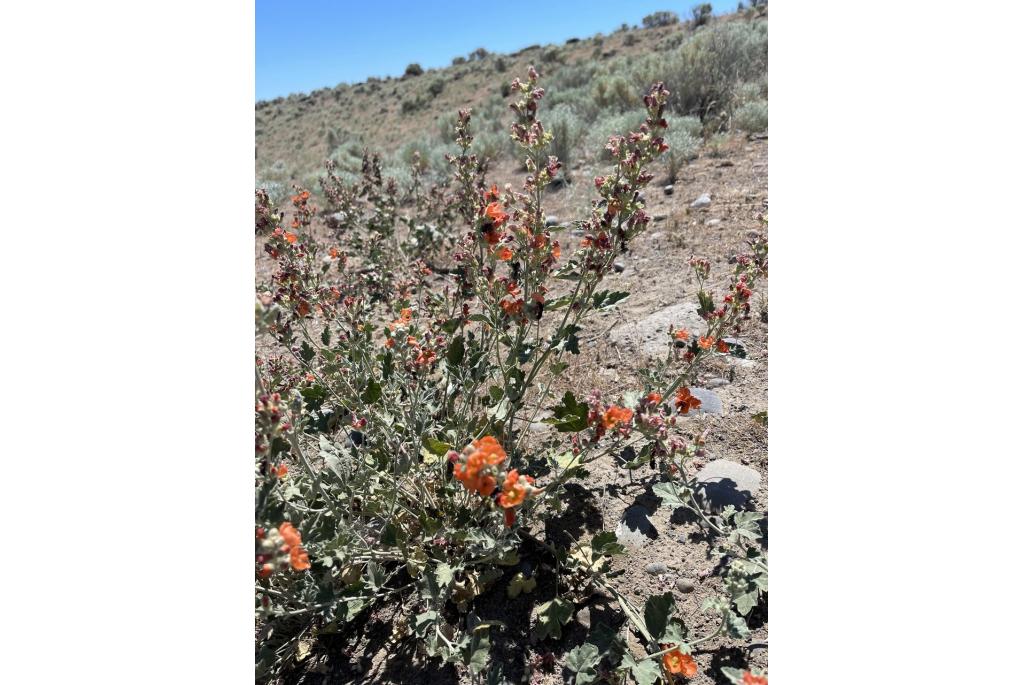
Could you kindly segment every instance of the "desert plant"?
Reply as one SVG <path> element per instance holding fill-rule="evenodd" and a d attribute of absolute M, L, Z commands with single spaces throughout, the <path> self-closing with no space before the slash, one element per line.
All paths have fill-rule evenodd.
<path fill-rule="evenodd" d="M 733 116 L 732 122 L 735 127 L 747 132 L 762 132 L 768 130 L 768 104 L 767 100 L 755 100 L 744 104 L 737 109 Z"/>
<path fill-rule="evenodd" d="M 667 182 L 672 185 L 677 181 L 679 169 L 687 162 L 697 157 L 700 144 L 700 138 L 694 136 L 684 127 L 673 128 L 670 124 L 670 129 L 665 135 L 665 140 L 669 147 L 665 155 L 668 175 Z"/>
<path fill-rule="evenodd" d="M 653 28 L 673 25 L 679 23 L 679 17 L 675 12 L 667 11 L 658 11 L 646 16 L 642 20 L 642 25 L 646 28 Z"/>
<path fill-rule="evenodd" d="M 579 354 L 583 321 L 628 296 L 600 288 L 614 261 L 650 224 L 640 192 L 654 179 L 648 168 L 668 148 L 663 138 L 668 91 L 658 83 L 644 96 L 645 117 L 633 131 L 607 140 L 611 172 L 595 178 L 592 211 L 577 223 L 583 234 L 578 251 L 564 257 L 555 230 L 545 225 L 544 192 L 562 164 L 551 153 L 552 135 L 537 117 L 544 92 L 532 67 L 526 80 L 514 80 L 512 136 L 528 170 L 521 192 L 488 185 L 467 109 L 459 112 L 455 152 L 447 155 L 449 175 L 416 199 L 417 217 L 399 212 L 397 183 L 383 173 L 380 157 L 364 155 L 359 181 L 345 181 L 330 161 L 321 183 L 335 237 L 326 243 L 316 238 L 311 192 L 296 187 L 288 223 L 263 191 L 256 192 L 256 225 L 275 270 L 256 296 L 256 334 L 278 354 L 257 356 L 255 418 L 255 604 L 258 622 L 257 681 L 275 678 L 299 653 L 300 639 L 326 631 L 341 633 L 369 608 L 389 603 L 403 608 L 392 638 L 415 641 L 429 657 L 465 666 L 474 679 L 489 675 L 489 632 L 498 622 L 479 616 L 477 598 L 502 585 L 509 596 L 530 590 L 537 581 L 521 557 L 543 555 L 553 566 L 555 594 L 535 607 L 534 639 L 559 639 L 577 604 L 599 587 L 616 599 L 641 645 L 638 657 L 618 632 L 608 637 L 616 644 L 604 657 L 595 631 L 566 664 L 581 683 L 604 667 L 618 683 L 629 677 L 641 684 L 692 672 L 691 648 L 721 635 L 744 637 L 744 618 L 767 590 L 767 559 L 758 541 L 758 513 L 729 510 L 711 514 L 698 494 L 690 463 L 702 453 L 704 437 L 683 438 L 682 423 L 701 402 L 688 389 L 700 364 L 729 350 L 722 336 L 736 333 L 749 314 L 753 286 L 767 271 L 767 242 L 755 236 L 749 254 L 739 256 L 719 304 L 708 285 L 710 264 L 692 259 L 703 331 L 669 330 L 666 359 L 650 367 L 643 389 L 617 397 L 552 395 L 552 383 L 567 367 L 566 357 Z M 609 557 L 624 552 L 613 533 L 548 541 L 534 536 L 529 523 L 551 519 L 564 507 L 566 483 L 592 464 L 630 447 L 637 455 L 627 468 L 651 464 L 660 476 L 652 488 L 664 506 L 688 508 L 719 544 L 727 574 L 725 593 L 705 605 L 720 617 L 720 627 L 700 637 L 685 632 L 669 596 L 655 595 L 640 610 L 608 578 Z M 418 256 L 421 238 L 454 232 L 465 228 L 451 255 L 458 268 L 447 290 L 428 288 L 431 269 Z M 532 446 L 528 428 L 547 407 L 556 437 Z"/>
<path fill-rule="evenodd" d="M 552 135 L 552 152 L 563 164 L 561 171 L 566 180 L 570 180 L 571 176 L 570 168 L 575 160 L 576 152 L 582 140 L 584 133 L 582 122 L 571 107 L 564 105 L 560 105 L 553 108 L 548 116 L 548 129 Z"/>
<path fill-rule="evenodd" d="M 709 3 L 701 3 L 691 8 L 691 24 L 693 28 L 703 26 L 709 22 L 713 13 L 713 6 Z"/>
<path fill-rule="evenodd" d="M 418 76 L 423 74 L 424 72 L 423 68 L 417 63 L 412 63 L 407 66 L 405 70 L 404 75 L 408 77 L 413 77 Z"/>
<path fill-rule="evenodd" d="M 435 79 L 429 84 L 427 89 L 431 96 L 436 98 L 443 92 L 444 88 L 444 81 L 441 79 Z"/>

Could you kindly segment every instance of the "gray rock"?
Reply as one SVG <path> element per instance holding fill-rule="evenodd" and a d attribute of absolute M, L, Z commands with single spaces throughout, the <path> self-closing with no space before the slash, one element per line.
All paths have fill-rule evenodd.
<path fill-rule="evenodd" d="M 719 415 L 723 413 L 723 406 L 721 401 L 715 393 L 710 390 L 703 388 L 691 388 L 691 394 L 702 402 L 697 411 L 699 413 L 714 414 Z"/>
<path fill-rule="evenodd" d="M 743 358 L 747 358 L 747 351 L 744 343 L 740 339 L 729 337 L 721 339 L 730 347 L 730 354 L 736 357 Z"/>
<path fill-rule="evenodd" d="M 711 199 L 708 193 L 704 193 L 694 201 L 691 203 L 690 207 L 695 209 L 699 209 L 707 207 L 711 205 Z"/>
<path fill-rule="evenodd" d="M 714 507 L 723 507 L 730 504 L 741 508 L 748 499 L 754 497 L 759 491 L 761 479 L 760 473 L 751 468 L 729 460 L 720 459 L 711 462 L 698 472 L 696 479 L 701 489 Z"/>
<path fill-rule="evenodd" d="M 650 357 L 664 357 L 667 353 L 670 341 L 668 334 L 669 326 L 686 328 L 692 332 L 704 330 L 704 322 L 697 313 L 697 303 L 683 302 L 659 310 L 638 321 L 621 324 L 610 331 L 609 339 L 613 345 L 642 353 Z"/>
<path fill-rule="evenodd" d="M 674 191 L 674 186 L 672 184 L 664 186 L 664 191 L 665 195 L 672 195 Z"/>
<path fill-rule="evenodd" d="M 617 273 L 621 273 L 626 269 L 626 265 L 620 261 L 614 261 L 613 264 L 613 270 Z"/>
<path fill-rule="evenodd" d="M 639 505 L 633 505 L 626 509 L 615 531 L 618 542 L 630 548 L 637 549 L 658 537 L 658 532 L 649 519 L 649 514 L 647 509 Z"/>
<path fill-rule="evenodd" d="M 655 214 L 653 217 L 653 221 L 656 222 L 661 222 L 667 219 L 667 214 L 660 213 L 662 214 Z"/>
<path fill-rule="evenodd" d="M 707 227 L 708 226 L 716 226 L 720 224 L 722 220 L 715 218 L 717 219 L 711 219 L 706 222 Z"/>
<path fill-rule="evenodd" d="M 547 215 L 545 221 L 545 226 L 548 227 L 556 226 L 559 224 L 557 216 L 553 215 Z"/>
<path fill-rule="evenodd" d="M 679 578 L 675 583 L 676 589 L 683 593 L 689 593 L 695 591 L 695 585 L 692 580 L 685 578 Z"/>
<path fill-rule="evenodd" d="M 655 241 L 660 240 L 664 238 L 664 234 L 660 232 L 656 232 L 649 235 L 650 239 Z"/>
<path fill-rule="evenodd" d="M 728 384 L 730 382 L 726 379 L 722 378 L 714 378 L 709 380 L 705 383 L 706 387 L 711 389 L 716 388 L 722 387 Z"/>
<path fill-rule="evenodd" d="M 645 567 L 645 571 L 649 574 L 653 575 L 657 575 L 667 573 L 669 569 L 664 563 L 657 562 L 655 563 L 650 563 Z"/>

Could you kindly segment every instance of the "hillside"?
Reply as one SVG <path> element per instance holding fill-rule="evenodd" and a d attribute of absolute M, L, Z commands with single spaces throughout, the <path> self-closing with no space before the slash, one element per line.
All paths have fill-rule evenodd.
<path fill-rule="evenodd" d="M 481 48 L 452 66 L 397 78 L 390 77 L 259 102 L 256 106 L 256 181 L 280 185 L 280 195 L 292 182 L 314 188 L 326 158 L 333 157 L 342 169 L 356 170 L 363 147 L 388 154 L 384 169 L 401 183 L 406 180 L 414 148 L 431 167 L 443 166 L 443 152 L 450 150 L 452 122 L 459 107 L 473 107 L 477 140 L 496 161 L 511 155 L 508 133 L 508 83 L 534 65 L 541 72 L 547 95 L 543 104 L 561 142 L 559 158 L 588 158 L 599 152 L 606 137 L 634 120 L 641 95 L 652 82 L 662 80 L 673 94 L 673 113 L 698 117 L 684 126 L 694 139 L 681 146 L 692 156 L 700 142 L 732 127 L 757 132 L 767 127 L 767 6 L 762 6 L 693 25 L 694 21 L 644 28 L 625 26 L 611 35 L 568 40 L 564 45 L 531 46 L 510 55 L 492 54 Z"/>

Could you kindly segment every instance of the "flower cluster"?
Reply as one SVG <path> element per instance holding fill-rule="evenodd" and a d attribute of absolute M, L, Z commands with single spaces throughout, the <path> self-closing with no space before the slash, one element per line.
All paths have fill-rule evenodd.
<path fill-rule="evenodd" d="M 255 450 L 257 455 L 267 455 L 274 440 L 282 435 L 291 428 L 290 422 L 284 420 L 283 408 L 280 393 L 258 396 L 255 406 L 256 417 Z"/>
<path fill-rule="evenodd" d="M 287 520 L 277 527 L 266 530 L 261 527 L 256 527 L 256 562 L 258 566 L 258 576 L 264 579 L 268 578 L 276 571 L 284 571 L 290 567 L 297 572 L 307 570 L 311 567 L 308 554 L 302 545 L 301 533 Z"/>
<path fill-rule="evenodd" d="M 676 648 L 665 653 L 662 657 L 663 668 L 671 675 L 680 675 L 687 678 L 691 678 L 697 674 L 698 668 L 696 661 L 690 654 L 684 654 L 680 649 Z M 667 646 L 662 645 L 663 648 Z"/>
<path fill-rule="evenodd" d="M 491 496 L 498 488 L 498 483 L 501 482 L 501 490 L 497 500 L 499 506 L 505 510 L 505 525 L 511 528 L 515 519 L 515 508 L 521 505 L 528 498 L 542 490 L 534 486 L 534 478 L 520 474 L 516 468 L 503 472 L 501 467 L 507 459 L 507 454 L 499 442 L 493 437 L 488 435 L 474 441 L 465 447 L 461 454 L 453 451 L 449 451 L 448 458 L 452 462 L 454 477 L 461 482 L 467 490 L 477 493 L 486 498 Z"/>

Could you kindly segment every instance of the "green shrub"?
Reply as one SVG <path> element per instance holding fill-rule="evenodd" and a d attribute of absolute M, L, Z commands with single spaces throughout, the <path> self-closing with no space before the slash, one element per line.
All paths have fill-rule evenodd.
<path fill-rule="evenodd" d="M 708 3 L 703 3 L 695 6 L 691 9 L 692 23 L 693 28 L 695 28 L 709 23 L 713 13 L 712 5 Z"/>
<path fill-rule="evenodd" d="M 570 179 L 570 167 L 576 156 L 576 152 L 582 140 L 584 132 L 583 124 L 572 108 L 564 103 L 552 108 L 548 118 L 548 129 L 553 135 L 551 152 L 563 163 L 562 172 L 566 179 Z"/>
<path fill-rule="evenodd" d="M 592 91 L 592 99 L 599 109 L 607 109 L 619 112 L 630 110 L 635 107 L 640 98 L 632 84 L 624 75 L 616 74 L 607 77 L 596 79 Z"/>
<path fill-rule="evenodd" d="M 767 100 L 759 100 L 746 103 L 738 108 L 733 116 L 733 126 L 747 132 L 760 132 L 767 131 L 768 127 L 768 104 Z"/>
<path fill-rule="evenodd" d="M 645 28 L 653 28 L 673 25 L 679 23 L 679 17 L 675 12 L 667 11 L 658 11 L 646 16 L 642 19 L 642 23 Z"/>
<path fill-rule="evenodd" d="M 670 131 L 682 131 L 699 142 L 703 134 L 703 125 L 699 118 L 695 116 L 685 116 L 681 117 L 674 117 L 669 120 Z"/>
<path fill-rule="evenodd" d="M 609 138 L 614 135 L 624 135 L 630 131 L 636 130 L 643 121 L 643 117 L 634 111 L 618 114 L 608 114 L 600 118 L 592 124 L 586 136 L 585 148 L 589 156 L 605 160 L 611 159 L 611 154 L 606 148 Z"/>
<path fill-rule="evenodd" d="M 457 56 L 452 59 L 452 65 L 455 66 L 463 64 L 467 61 L 465 57 L 461 56 Z"/>
<path fill-rule="evenodd" d="M 668 183 L 672 184 L 676 182 L 679 170 L 688 161 L 696 158 L 700 144 L 700 138 L 693 135 L 684 127 L 674 127 L 670 121 L 670 128 L 664 137 L 669 149 L 665 154 L 668 176 Z"/>
<path fill-rule="evenodd" d="M 422 75 L 424 72 L 423 68 L 417 63 L 411 63 L 406 67 L 404 75 L 412 77 Z"/>
<path fill-rule="evenodd" d="M 436 79 L 430 83 L 428 87 L 428 92 L 435 98 L 440 95 L 443 91 L 445 85 L 443 80 L 439 79 Z"/>

